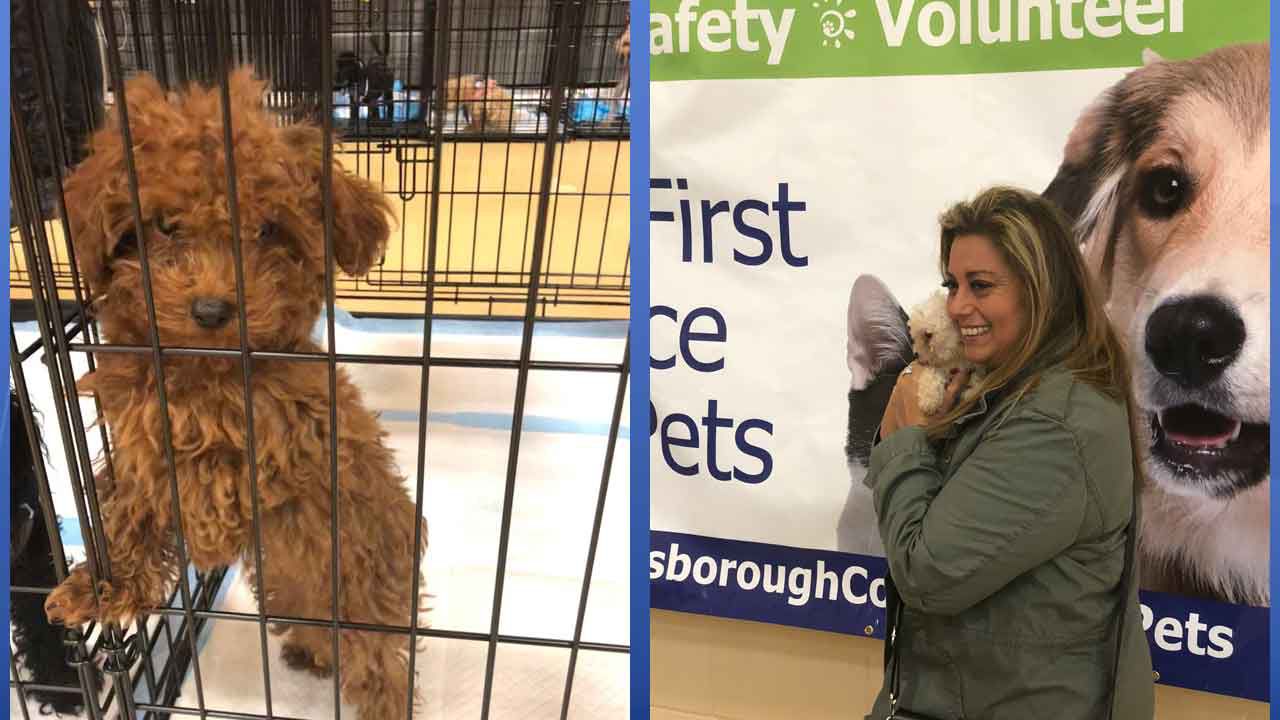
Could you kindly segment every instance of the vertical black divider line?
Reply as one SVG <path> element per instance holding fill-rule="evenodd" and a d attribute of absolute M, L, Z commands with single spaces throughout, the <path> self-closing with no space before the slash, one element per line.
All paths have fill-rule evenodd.
<path fill-rule="evenodd" d="M 630 359 L 630 337 L 629 332 L 624 348 L 622 365 L 617 388 L 594 517 L 571 647 L 561 711 L 560 720 L 567 720 L 578 653 L 580 648 L 582 632 L 588 600 L 591 581 L 611 475 L 611 468 L 615 452 L 629 377 Z"/>
<path fill-rule="evenodd" d="M 493 604 L 486 662 L 482 720 L 488 720 L 490 707 L 508 547 L 510 536 L 512 508 L 530 366 L 534 323 L 541 277 L 540 271 L 547 230 L 547 218 L 559 123 L 564 101 L 564 63 L 572 43 L 560 42 L 553 48 L 553 58 L 557 72 L 553 73 L 547 136 L 545 142 L 538 209 L 536 219 L 530 282 L 525 303 L 520 356 L 505 485 Z M 560 38 L 564 39 L 568 31 L 568 12 L 560 16 Z"/>
<path fill-rule="evenodd" d="M 202 718 L 207 716 L 204 697 L 187 574 L 188 561 L 181 509 L 163 364 L 146 239 L 146 226 L 143 219 L 123 75 L 120 65 L 118 42 L 110 0 L 103 0 L 106 36 L 108 43 L 107 61 L 113 85 L 116 89 L 115 102 L 119 117 L 134 225 L 142 268 L 142 278 L 154 367 L 157 397 L 159 403 L 163 446 L 170 486 L 176 536 L 176 551 L 179 560 L 178 581 L 185 613 L 199 709 Z M 132 692 L 126 692 L 124 673 L 129 669 L 125 667 L 113 672 L 123 705 L 122 711 L 134 715 Z M 115 631 L 114 623 L 107 627 L 109 633 Z"/>
<path fill-rule="evenodd" d="M 428 413 L 431 346 L 433 325 L 439 186 L 441 168 L 439 162 L 432 162 L 432 201 L 429 210 L 423 327 L 422 369 L 420 387 L 415 490 L 415 527 L 413 549 L 416 560 L 411 586 L 410 600 L 411 606 L 408 673 L 410 678 L 406 717 L 412 719 L 418 632 L 418 601 L 420 590 L 420 570 L 423 559 L 421 550 L 425 476 L 425 448 Z M 432 63 L 436 73 L 434 83 L 437 88 L 443 88 L 447 77 L 449 6 L 448 0 L 440 3 L 440 12 L 434 14 L 438 22 L 437 32 L 439 41 L 434 49 L 440 61 Z M 432 152 L 439 159 L 443 140 L 444 103 L 435 103 L 432 107 L 435 117 Z M 426 78 L 423 77 L 421 99 L 426 102 Z M 433 31 L 429 25 L 424 24 L 424 36 Z"/>
<path fill-rule="evenodd" d="M 264 589 L 265 568 L 263 564 L 260 502 L 256 458 L 256 440 L 253 407 L 253 361 L 249 354 L 243 251 L 238 196 L 238 187 L 234 148 L 234 134 L 229 82 L 232 61 L 231 42 L 230 0 L 222 0 L 222 11 L 215 14 L 216 47 L 218 51 L 221 107 L 223 126 L 223 140 L 227 180 L 227 198 L 234 258 L 235 278 L 245 415 L 246 465 L 251 491 L 251 519 L 253 528 L 254 574 L 257 598 L 264 695 L 267 717 L 274 717 L 270 678 L 266 615 L 267 596 Z"/>
<path fill-rule="evenodd" d="M 330 420 L 329 432 L 331 496 L 331 533 L 332 647 L 334 659 L 334 720 L 341 719 L 340 687 L 341 662 L 339 621 L 340 615 L 339 512 L 338 446 L 339 442 L 335 323 L 335 279 L 334 216 L 332 184 L 333 160 L 332 74 L 333 70 L 332 39 L 332 3 L 327 0 L 321 5 L 320 19 L 321 69 L 322 154 L 321 182 L 325 263 L 325 284 L 327 360 Z"/>
<path fill-rule="evenodd" d="M 11 146 L 10 179 L 19 215 L 19 234 L 30 277 L 33 304 L 41 337 L 40 344 L 45 354 L 44 361 L 49 377 L 59 429 L 85 547 L 90 576 L 94 584 L 95 600 L 100 601 L 99 581 L 109 574 L 109 567 L 101 567 L 98 560 L 106 554 L 98 554 L 97 548 L 106 547 L 87 448 L 75 441 L 81 436 L 72 430 L 72 421 L 78 428 L 84 425 L 73 393 L 70 403 L 62 382 L 63 372 L 70 376 L 68 354 L 58 350 L 66 345 L 61 326 L 55 326 L 50 318 L 46 288 L 56 286 L 52 265 L 44 262 L 45 255 L 38 251 L 40 243 L 45 242 L 40 210 L 34 191 L 35 182 L 24 118 L 15 110 L 20 106 L 15 100 L 11 83 Z M 82 633 L 74 627 L 64 630 L 64 642 L 75 641 L 79 659 L 87 659 Z M 93 688 L 86 666 L 79 666 L 82 688 Z M 100 715 L 94 702 L 90 713 L 96 720 Z M 64 343 L 60 346 L 52 335 L 56 329 Z M 34 236 L 37 228 L 41 236 L 38 241 Z M 50 352 L 54 353 L 56 361 L 50 361 Z"/>

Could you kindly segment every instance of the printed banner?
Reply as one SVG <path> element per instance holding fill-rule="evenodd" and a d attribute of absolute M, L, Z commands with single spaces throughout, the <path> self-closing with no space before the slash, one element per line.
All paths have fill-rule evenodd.
<path fill-rule="evenodd" d="M 1263 0 L 654 0 L 650 17 L 651 87 L 651 606 L 882 638 L 884 557 L 865 477 L 865 441 L 878 425 L 886 397 L 871 384 L 866 317 L 910 310 L 939 288 L 937 217 L 942 210 L 992 184 L 1007 183 L 1044 193 L 1071 215 L 1087 263 L 1107 295 L 1107 311 L 1129 348 L 1137 395 L 1144 472 L 1143 617 L 1160 683 L 1267 701 L 1269 577 L 1269 8 Z M 854 297 L 854 279 L 870 276 L 887 292 Z"/>

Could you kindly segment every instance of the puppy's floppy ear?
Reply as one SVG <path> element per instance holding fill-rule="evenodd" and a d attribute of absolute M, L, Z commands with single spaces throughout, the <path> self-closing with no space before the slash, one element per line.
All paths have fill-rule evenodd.
<path fill-rule="evenodd" d="M 76 266 L 94 295 L 101 294 L 110 280 L 109 263 L 122 234 L 133 231 L 132 204 L 125 179 L 124 150 L 115 115 L 111 113 L 106 124 L 91 136 L 88 155 L 64 177 L 63 190 Z"/>
<path fill-rule="evenodd" d="M 334 159 L 332 174 L 332 200 L 334 223 L 333 243 L 336 262 L 342 270 L 353 277 L 365 274 L 381 260 L 391 231 L 390 219 L 392 212 L 391 204 L 375 185 L 344 170 Z M 305 181 L 310 182 L 316 190 L 316 196 L 323 202 L 320 186 L 322 174 L 323 137 L 320 129 L 310 125 L 297 124 L 286 127 L 282 132 L 285 141 L 291 150 Z M 316 210 L 321 213 L 317 220 L 323 223 L 323 206 L 317 206 Z"/>
<path fill-rule="evenodd" d="M 90 137 L 88 154 L 64 179 L 63 189 L 76 264 L 83 279 L 87 280 L 94 294 L 100 294 L 109 281 L 112 256 L 121 237 L 133 231 L 132 202 L 125 180 L 124 146 L 117 111 L 108 110 L 102 127 Z M 125 82 L 125 95 L 134 153 L 167 134 L 179 117 L 179 110 L 171 101 L 170 95 L 150 73 L 140 73 Z"/>

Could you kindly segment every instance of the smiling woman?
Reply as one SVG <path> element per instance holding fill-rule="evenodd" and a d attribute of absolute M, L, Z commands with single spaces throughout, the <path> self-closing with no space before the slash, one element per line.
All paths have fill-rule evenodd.
<path fill-rule="evenodd" d="M 889 567 L 888 604 L 891 665 L 871 717 L 893 716 L 900 706 L 922 717 L 952 717 L 961 705 L 975 717 L 1024 716 L 1052 703 L 1064 717 L 1151 718 L 1154 709 L 1150 651 L 1143 635 L 1134 571 L 1138 464 L 1129 419 L 1130 387 L 1126 356 L 1108 321 L 1062 215 L 1047 199 L 1015 188 L 994 187 L 942 213 L 940 251 L 949 316 L 961 329 L 966 359 L 986 369 L 972 394 L 960 395 L 965 373 L 956 374 L 940 412 L 928 417 L 919 409 L 913 374 L 906 374 L 893 389 L 864 483 L 873 490 L 875 509 Z M 1024 643 L 1029 636 L 1043 639 L 1032 649 Z"/>

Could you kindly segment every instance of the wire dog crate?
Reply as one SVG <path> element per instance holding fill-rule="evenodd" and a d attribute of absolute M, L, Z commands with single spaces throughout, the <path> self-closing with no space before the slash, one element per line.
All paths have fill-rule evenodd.
<path fill-rule="evenodd" d="M 384 263 L 364 278 L 339 278 L 337 293 L 353 311 L 416 313 L 426 293 L 429 219 L 435 208 L 442 243 L 431 287 L 442 314 L 519 318 L 525 289 L 532 279 L 530 263 L 536 205 L 547 202 L 550 212 L 537 301 L 539 317 L 624 319 L 629 308 L 629 94 L 621 82 L 628 67 L 613 46 L 626 27 L 629 3 L 624 1 L 506 0 L 451 3 L 449 28 L 439 28 L 439 7 L 428 0 L 333 0 L 328 60 L 316 64 L 321 49 L 314 0 L 232 1 L 227 8 L 232 55 L 236 63 L 252 63 L 272 80 L 269 104 L 286 119 L 321 122 L 320 66 L 333 65 L 329 110 L 337 137 L 334 150 L 346 168 L 378 182 L 396 205 L 401 223 Z M 188 0 L 118 0 L 110 6 L 122 73 L 152 72 L 166 85 L 217 82 L 213 28 L 217 6 Z M 511 97 L 481 99 L 480 106 L 506 104 L 510 116 L 504 127 L 468 130 L 464 107 L 446 107 L 445 82 L 462 77 L 493 78 Z M 22 297 L 30 290 L 29 272 L 15 233 L 10 234 L 11 287 Z M 113 101 L 110 73 L 90 67 L 76 77 L 109 106 Z M 65 300 L 73 280 L 64 241 L 54 242 L 54 270 Z M 555 155 L 554 176 L 545 181 L 535 173 L 544 151 Z M 564 68 L 554 74 L 554 50 L 564 47 Z M 555 128 L 548 123 L 553 90 L 558 95 Z M 98 37 L 99 54 L 87 49 L 89 58 L 106 56 L 105 37 Z M 42 210 L 52 219 L 55 207 L 47 192 Z M 386 88 L 370 90 L 375 75 Z"/>
<path fill-rule="evenodd" d="M 181 522 L 173 539 L 183 567 L 165 605 L 125 627 L 94 623 L 60 633 L 76 685 L 40 683 L 11 656 L 11 716 L 36 717 L 43 697 L 79 698 L 85 717 L 355 717 L 341 703 L 339 637 L 353 630 L 397 634 L 426 646 L 409 654 L 430 717 L 501 716 L 504 707 L 571 717 L 619 717 L 625 712 L 627 665 L 625 453 L 629 336 L 629 118 L 625 60 L 614 47 L 628 23 L 629 3 L 610 0 L 57 0 L 12 3 L 13 28 L 10 203 L 11 381 L 17 409 L 10 422 L 45 443 L 30 468 L 57 583 L 65 580 L 69 560 L 86 562 L 96 582 L 112 577 L 100 497 L 114 483 L 110 457 L 115 438 L 98 401 L 81 396 L 76 382 L 108 353 L 148 359 L 157 378 L 181 358 L 226 357 L 241 367 L 247 421 L 252 429 L 254 373 L 265 362 L 290 361 L 328 374 L 331 399 L 339 368 L 350 376 L 381 418 L 419 514 L 431 516 L 433 538 L 425 559 L 434 606 L 429 624 L 375 625 L 272 616 L 244 596 L 252 584 L 239 566 L 197 573 L 188 561 Z M 192 82 L 222 89 L 224 119 L 230 70 L 249 63 L 271 82 L 266 102 L 282 125 L 305 122 L 324 129 L 324 152 L 348 171 L 377 183 L 395 208 L 396 222 L 383 261 L 359 279 L 327 273 L 318 353 L 266 351 L 239 349 L 169 347 L 152 331 L 150 345 L 120 345 L 100 336 L 82 266 L 72 249 L 61 179 L 84 157 L 84 140 L 108 116 L 124 118 L 125 79 L 146 71 L 172 90 Z M 279 666 L 267 630 L 308 625 L 330 632 L 337 666 L 332 679 L 301 679 Z M 450 101 L 449 88 L 474 78 L 501 88 L 467 104 Z M 132 218 L 141 217 L 140 187 L 158 180 L 130 172 Z M 160 394 L 164 436 L 155 439 L 172 459 L 168 401 Z M 48 596 L 47 584 L 11 586 L 11 598 Z M 155 326 L 156 299 L 147 283 L 142 314 Z M 497 127 L 487 121 L 493 103 L 507 103 Z M 336 502 L 337 450 L 328 466 Z M 245 467 L 255 467 L 253 441 L 244 449 Z M 338 426 L 337 405 L 330 400 L 330 432 Z M 184 501 L 169 471 L 175 504 Z M 255 508 L 252 535 L 262 538 Z"/>

